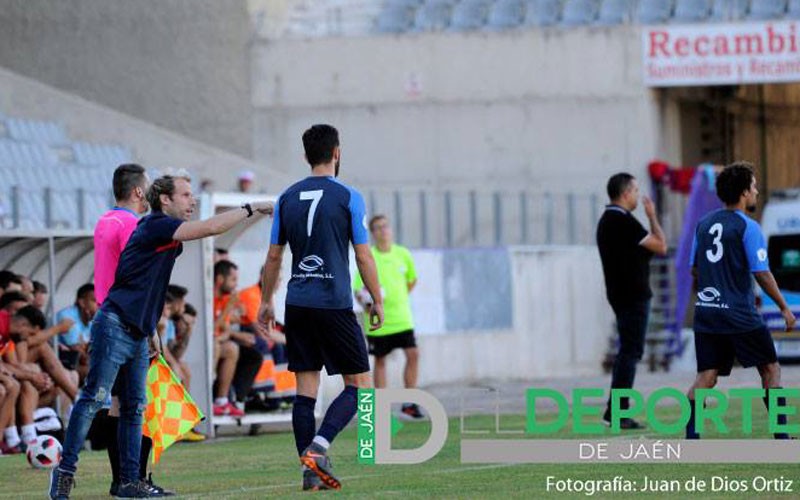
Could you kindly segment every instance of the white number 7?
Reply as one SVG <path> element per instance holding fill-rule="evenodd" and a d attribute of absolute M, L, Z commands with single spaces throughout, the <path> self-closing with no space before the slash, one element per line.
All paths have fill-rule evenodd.
<path fill-rule="evenodd" d="M 310 237 L 312 233 L 313 219 L 319 203 L 324 194 L 324 190 L 314 190 L 312 191 L 304 191 L 299 193 L 300 199 L 302 201 L 312 201 L 308 214 L 307 225 L 307 236 Z"/>

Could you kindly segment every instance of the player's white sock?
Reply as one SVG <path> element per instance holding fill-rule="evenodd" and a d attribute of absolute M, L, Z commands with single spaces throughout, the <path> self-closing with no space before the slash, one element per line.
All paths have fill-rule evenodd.
<path fill-rule="evenodd" d="M 323 448 L 323 449 L 328 450 L 330 443 L 328 440 L 321 436 L 318 435 L 314 437 L 313 442 L 317 444 Z"/>
<path fill-rule="evenodd" d="M 223 406 L 228 405 L 229 401 L 227 397 L 219 397 L 214 399 L 214 404 L 219 406 Z"/>
<path fill-rule="evenodd" d="M 30 424 L 21 426 L 21 430 L 22 438 L 26 444 L 35 441 L 37 437 L 37 433 L 36 431 L 35 424 Z"/>
<path fill-rule="evenodd" d="M 4 433 L 4 440 L 6 445 L 13 448 L 21 443 L 21 440 L 17 430 L 16 426 L 12 426 L 5 429 L 3 435 Z"/>

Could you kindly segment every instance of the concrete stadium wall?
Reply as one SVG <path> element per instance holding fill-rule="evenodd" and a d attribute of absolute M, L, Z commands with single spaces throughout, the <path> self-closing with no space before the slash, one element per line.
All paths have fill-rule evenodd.
<path fill-rule="evenodd" d="M 574 246 L 570 247 L 513 247 L 509 249 L 513 312 L 512 328 L 485 330 L 441 332 L 423 332 L 417 337 L 421 352 L 419 382 L 421 387 L 450 383 L 467 384 L 479 382 L 518 380 L 595 375 L 602 374 L 601 364 L 608 345 L 609 335 L 613 333 L 613 315 L 607 303 L 599 255 L 595 247 Z M 420 317 L 419 304 L 440 301 L 440 289 L 424 282 L 437 277 L 420 275 L 420 286 L 413 294 L 415 316 Z M 389 358 L 388 373 L 390 386 L 402 387 L 403 354 L 395 351 Z M 325 400 L 330 401 L 341 388 L 340 377 L 326 377 L 323 388 Z M 476 289 L 466 292 L 479 296 L 487 290 Z"/>
<path fill-rule="evenodd" d="M 210 146 L 141 120 L 56 89 L 31 79 L 0 68 L 0 113 L 32 119 L 50 120 L 64 124 L 70 137 L 75 140 L 116 143 L 130 147 L 136 160 L 148 167 L 188 167 L 199 178 L 207 177 L 213 181 L 216 189 L 227 190 L 234 187 L 237 172 L 243 169 L 251 169 L 257 173 L 256 188 L 276 190 L 290 180 L 287 175 L 228 152 Z"/>
<path fill-rule="evenodd" d="M 595 192 L 602 189 L 609 174 L 624 169 L 643 177 L 646 163 L 656 156 L 680 163 L 680 144 L 663 130 L 670 125 L 670 103 L 642 85 L 639 30 L 633 27 L 540 30 L 493 34 L 473 33 L 260 41 L 253 48 L 254 158 L 295 175 L 306 172 L 299 136 L 313 122 L 330 122 L 340 128 L 343 146 L 342 176 L 363 187 L 398 186 L 441 189 L 478 186 L 489 188 L 537 187 L 544 189 Z"/>
<path fill-rule="evenodd" d="M 250 157 L 252 129 L 248 45 L 252 29 L 246 1 L 237 0 L 4 0 L 0 9 L 0 65 L 67 91 L 231 152 Z"/>

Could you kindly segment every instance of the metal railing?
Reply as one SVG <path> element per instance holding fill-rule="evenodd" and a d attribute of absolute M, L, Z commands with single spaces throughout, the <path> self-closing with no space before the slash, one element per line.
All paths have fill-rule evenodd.
<path fill-rule="evenodd" d="M 523 190 L 454 190 L 367 189 L 365 193 L 370 216 L 380 213 L 389 217 L 397 241 L 407 246 L 418 248 L 485 247 L 513 245 L 577 245 L 594 244 L 596 223 L 603 209 L 605 200 L 598 193 L 552 192 L 534 192 Z"/>
<path fill-rule="evenodd" d="M 6 189 L 7 197 L 0 197 L 0 203 L 3 209 L 0 213 L 0 227 L 8 229 L 91 229 L 96 221 L 108 206 L 113 206 L 114 200 L 110 192 L 101 192 L 84 189 L 57 189 L 50 187 L 35 189 L 22 188 L 16 184 Z"/>

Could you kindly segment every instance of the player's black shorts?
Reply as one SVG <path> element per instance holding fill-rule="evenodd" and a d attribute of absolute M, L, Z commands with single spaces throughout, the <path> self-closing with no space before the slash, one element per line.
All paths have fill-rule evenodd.
<path fill-rule="evenodd" d="M 695 346 L 697 358 L 697 373 L 716 368 L 720 376 L 730 375 L 734 359 L 738 359 L 743 367 L 761 366 L 778 361 L 773 341 L 768 329 L 765 326 L 750 332 L 733 334 L 715 333 L 695 333 Z"/>
<path fill-rule="evenodd" d="M 413 329 L 401 332 L 382 336 L 367 336 L 367 340 L 369 353 L 379 358 L 387 355 L 393 350 L 397 348 L 403 349 L 416 347 L 416 341 Z"/>
<path fill-rule="evenodd" d="M 355 374 L 369 372 L 370 368 L 364 335 L 352 309 L 323 309 L 294 306 L 287 304 L 285 314 L 285 332 L 287 344 L 288 369 L 293 372 L 310 371 L 320 371 L 324 363 L 328 374 Z"/>

